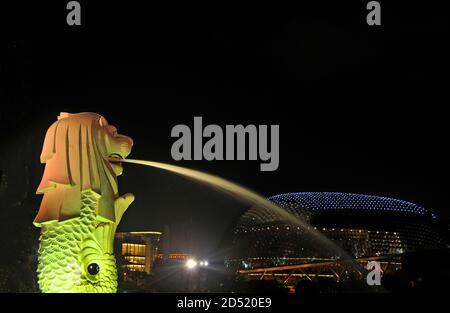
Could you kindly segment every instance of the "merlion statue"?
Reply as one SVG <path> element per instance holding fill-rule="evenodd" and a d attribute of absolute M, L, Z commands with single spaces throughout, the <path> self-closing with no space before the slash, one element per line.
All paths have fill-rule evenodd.
<path fill-rule="evenodd" d="M 94 113 L 83 113 L 75 114 L 61 113 L 57 120 L 47 131 L 40 159 L 45 165 L 44 174 L 37 190 L 37 194 L 43 194 L 42 202 L 34 222 L 41 230 L 37 273 L 39 286 L 41 292 L 117 292 L 117 277 L 116 262 L 113 252 L 113 242 L 116 229 L 125 211 L 134 199 L 132 193 L 119 196 L 117 178 L 122 172 L 121 163 L 113 161 L 123 159 L 130 153 L 133 142 L 131 138 L 117 134 L 116 128 L 108 123 L 104 117 Z"/>

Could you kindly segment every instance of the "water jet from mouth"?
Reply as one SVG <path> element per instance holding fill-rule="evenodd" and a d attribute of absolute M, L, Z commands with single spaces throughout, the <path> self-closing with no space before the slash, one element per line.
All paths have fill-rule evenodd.
<path fill-rule="evenodd" d="M 296 216 L 288 212 L 283 208 L 276 205 L 257 193 L 247 188 L 217 176 L 199 171 L 183 167 L 160 162 L 131 159 L 122 159 L 120 162 L 135 164 L 156 168 L 176 174 L 207 186 L 222 192 L 255 207 L 269 210 L 287 222 L 300 227 L 310 235 L 314 236 L 323 246 L 321 247 L 326 249 L 327 253 L 344 258 L 349 258 L 348 254 L 324 235 L 315 229 L 310 225 Z M 117 162 L 117 159 L 109 159 L 114 162 Z"/>

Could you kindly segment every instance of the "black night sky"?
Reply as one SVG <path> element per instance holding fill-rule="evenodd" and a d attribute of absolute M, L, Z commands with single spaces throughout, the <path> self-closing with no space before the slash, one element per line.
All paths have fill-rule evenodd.
<path fill-rule="evenodd" d="M 3 144 L 0 150 L 1 190 L 1 244 L 10 247 L 32 241 L 37 248 L 38 231 L 31 224 L 41 199 L 33 194 L 43 171 L 39 156 L 45 132 L 61 111 L 72 112 L 93 111 L 101 114 L 122 133 L 135 139 L 131 158 L 174 163 L 169 152 L 174 139 L 170 137 L 171 128 L 179 123 L 193 127 L 193 116 L 202 116 L 205 124 L 280 124 L 280 168 L 274 172 L 259 172 L 259 161 L 184 161 L 177 164 L 218 175 L 246 186 L 266 196 L 284 192 L 307 191 L 337 191 L 389 196 L 414 202 L 438 213 L 440 217 L 448 219 L 448 125 L 447 121 L 448 57 L 448 18 L 436 8 L 398 7 L 383 3 L 383 25 L 377 28 L 366 26 L 364 5 L 338 4 L 330 6 L 306 6 L 295 8 L 264 8 L 263 12 L 235 8 L 185 11 L 181 8 L 106 8 L 101 21 L 95 19 L 103 10 L 87 5 L 86 22 L 78 32 L 65 26 L 58 29 L 54 26 L 65 21 L 47 19 L 45 26 L 26 33 L 19 32 L 1 43 L 0 123 Z M 223 236 L 246 206 L 238 201 L 182 178 L 153 169 L 128 164 L 119 180 L 120 193 L 133 192 L 137 197 L 121 223 L 119 230 L 164 230 L 164 225 L 170 225 L 171 249 L 213 257 Z M 119 23 L 106 23 L 106 17 L 115 17 L 124 16 Z M 8 241 L 13 231 L 21 233 L 16 243 Z"/>

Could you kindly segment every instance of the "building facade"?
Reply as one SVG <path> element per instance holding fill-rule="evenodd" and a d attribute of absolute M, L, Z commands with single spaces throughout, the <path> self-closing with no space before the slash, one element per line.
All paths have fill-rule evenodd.
<path fill-rule="evenodd" d="M 233 231 L 232 248 L 225 261 L 226 266 L 252 277 L 259 279 L 271 274 L 287 280 L 292 277 L 307 278 L 323 276 L 340 280 L 342 276 L 339 271 L 348 273 L 350 266 L 342 266 L 342 260 L 360 260 L 351 262 L 351 271 L 355 268 L 358 275 L 362 275 L 361 266 L 353 266 L 358 262 L 364 266 L 368 260 L 379 260 L 390 266 L 393 271 L 401 268 L 398 256 L 413 252 L 439 249 L 445 247 L 445 240 L 435 226 L 437 220 L 431 212 L 410 202 L 390 198 L 357 194 L 318 192 L 305 192 L 276 195 L 268 199 L 289 213 L 290 218 L 263 208 L 250 208 L 239 219 Z"/>
<path fill-rule="evenodd" d="M 159 244 L 162 233 L 154 231 L 143 231 L 141 232 L 118 232 L 115 236 L 115 253 L 117 258 L 119 281 L 124 285 L 130 288 L 134 287 L 138 288 L 144 286 L 147 280 L 147 276 L 151 274 L 153 270 L 154 263 L 157 258 L 159 249 Z"/>

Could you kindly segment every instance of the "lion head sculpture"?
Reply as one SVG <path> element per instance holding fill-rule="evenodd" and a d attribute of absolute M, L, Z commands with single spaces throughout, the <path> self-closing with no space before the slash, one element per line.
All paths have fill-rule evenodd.
<path fill-rule="evenodd" d="M 44 195 L 39 211 L 34 222 L 38 226 L 46 222 L 66 220 L 80 215 L 80 207 L 73 202 L 79 201 L 81 191 L 90 189 L 102 196 L 99 202 L 97 216 L 107 221 L 116 222 L 112 205 L 118 194 L 117 176 L 122 175 L 122 168 L 120 163 L 112 163 L 107 159 L 111 157 L 124 158 L 130 153 L 133 142 L 131 138 L 117 134 L 117 129 L 108 123 L 104 117 L 94 113 L 83 113 L 75 114 L 61 113 L 56 122 L 47 131 L 40 159 L 42 163 L 46 164 L 43 176 L 36 193 Z"/>

